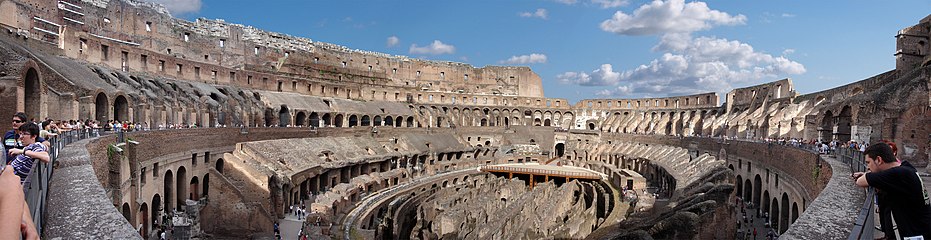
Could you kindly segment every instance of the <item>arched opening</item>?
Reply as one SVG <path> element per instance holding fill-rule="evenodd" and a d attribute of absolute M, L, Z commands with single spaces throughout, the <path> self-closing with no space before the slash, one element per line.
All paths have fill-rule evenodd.
<path fill-rule="evenodd" d="M 128 203 L 124 203 L 122 206 L 122 214 L 127 221 L 131 223 L 129 224 L 133 224 L 132 218 L 132 214 L 133 214 Z"/>
<path fill-rule="evenodd" d="M 106 118 L 109 114 L 109 107 L 108 100 L 107 96 L 103 93 L 99 93 L 95 100 L 95 117 L 97 121 L 102 122 L 106 122 L 110 119 Z M 31 115 L 29 116 L 36 117 Z"/>
<path fill-rule="evenodd" d="M 698 118 L 697 123 L 696 121 L 692 130 L 693 131 L 692 134 L 695 135 L 702 135 L 703 133 L 703 129 L 702 129 L 704 122 L 704 118 L 706 117 L 705 112 L 706 111 L 702 111 Z"/>
<path fill-rule="evenodd" d="M 591 122 L 589 123 L 588 124 L 588 129 L 591 130 L 595 130 L 596 128 L 596 127 L 595 123 Z"/>
<path fill-rule="evenodd" d="M 295 126 L 302 127 L 307 125 L 306 120 L 306 113 L 302 111 L 301 111 L 297 113 L 295 117 Z"/>
<path fill-rule="evenodd" d="M 149 227 L 149 214 L 148 216 L 149 209 L 147 203 L 142 203 L 139 210 L 139 221 L 138 221 L 142 226 L 141 232 L 139 233 L 143 236 L 147 236 L 148 235 Z"/>
<path fill-rule="evenodd" d="M 753 189 L 752 183 L 750 179 L 746 179 L 744 183 L 744 195 L 743 197 L 744 201 L 752 201 Z"/>
<path fill-rule="evenodd" d="M 120 95 L 115 98 L 114 103 L 114 116 L 113 120 L 120 121 L 120 122 L 125 121 L 129 121 L 129 110 L 128 112 L 129 105 L 127 100 L 124 96 Z"/>
<path fill-rule="evenodd" d="M 793 202 L 792 204 L 791 217 L 791 223 L 795 223 L 799 216 L 799 211 L 797 202 Z"/>
<path fill-rule="evenodd" d="M 486 118 L 485 120 L 484 118 L 480 120 L 480 126 L 488 126 L 488 122 Z"/>
<path fill-rule="evenodd" d="M 161 206 L 161 199 L 159 194 L 155 194 L 153 197 L 152 201 L 151 210 L 150 212 L 152 213 L 150 225 L 152 226 L 156 226 L 158 222 L 160 214 Z"/>
<path fill-rule="evenodd" d="M 403 119 L 403 117 L 402 116 L 398 116 L 395 121 L 395 127 L 402 127 Z"/>
<path fill-rule="evenodd" d="M 833 115 L 831 111 L 827 111 L 823 117 L 820 124 L 820 128 L 818 129 L 821 141 L 831 141 L 833 138 L 833 119 L 834 119 Z"/>
<path fill-rule="evenodd" d="M 534 126 L 542 126 L 542 122 L 540 118 L 535 118 L 534 121 Z"/>
<path fill-rule="evenodd" d="M 376 126 L 382 126 L 382 120 L 381 116 L 375 116 L 373 119 L 373 124 L 371 125 Z"/>
<path fill-rule="evenodd" d="M 280 110 L 279 111 L 278 115 L 279 119 L 279 123 L 278 126 L 281 127 L 286 127 L 290 125 L 291 124 L 290 119 L 291 121 L 291 114 L 287 106 L 283 105 L 282 105 Z"/>
<path fill-rule="evenodd" d="M 222 158 L 220 158 L 216 161 L 215 165 L 215 169 L 220 173 L 223 173 L 224 161 Z"/>
<path fill-rule="evenodd" d="M 551 126 L 551 120 L 549 119 L 545 119 L 544 122 L 543 126 Z"/>
<path fill-rule="evenodd" d="M 164 211 L 166 214 L 173 211 L 175 205 L 172 204 L 173 188 L 173 176 L 171 170 L 168 170 L 165 175 L 163 179 L 163 184 L 164 206 Z"/>
<path fill-rule="evenodd" d="M 200 192 L 199 180 L 197 176 L 195 176 L 190 180 L 189 189 L 191 190 L 189 194 L 189 199 L 191 200 L 195 200 L 200 199 L 199 190 Z"/>
<path fill-rule="evenodd" d="M 771 228 L 772 228 L 778 232 L 780 224 L 779 218 L 780 214 L 778 198 L 773 197 L 770 208 L 770 214 Z"/>
<path fill-rule="evenodd" d="M 176 193 L 175 197 L 176 203 L 176 209 L 183 209 L 185 201 L 188 196 L 187 188 L 187 184 L 186 169 L 182 166 L 177 170 L 176 183 Z"/>
<path fill-rule="evenodd" d="M 41 119 L 41 105 L 42 101 L 41 84 L 37 71 L 33 68 L 29 68 L 25 76 L 24 83 L 24 104 L 25 112 L 28 116 L 32 118 Z M 106 105 L 106 98 L 104 95 L 104 105 Z"/>
<path fill-rule="evenodd" d="M 765 191 L 764 190 L 762 197 L 762 204 L 760 205 L 762 212 L 766 213 L 770 212 L 770 195 L 768 191 L 769 190 Z"/>
<path fill-rule="evenodd" d="M 563 157 L 565 152 L 565 144 L 563 143 L 557 143 L 555 146 L 555 152 L 557 157 Z"/>
<path fill-rule="evenodd" d="M 322 118 L 323 123 L 323 127 L 327 127 L 331 126 L 333 122 L 332 119 L 331 115 L 329 113 L 325 113 Z"/>
<path fill-rule="evenodd" d="M 371 120 L 369 116 L 367 115 L 363 115 L 361 119 L 361 126 L 370 126 L 371 124 Z"/>
<path fill-rule="evenodd" d="M 761 194 L 762 182 L 761 178 L 759 174 L 757 174 L 754 179 L 754 183 L 753 190 L 754 190 L 753 195 L 753 199 L 752 199 L 754 206 L 759 206 L 761 199 L 760 200 Z"/>
<path fill-rule="evenodd" d="M 207 197 L 209 192 L 209 173 L 208 173 L 203 176 L 203 181 L 202 192 L 204 197 Z"/>
<path fill-rule="evenodd" d="M 838 116 L 836 122 L 836 126 L 835 139 L 843 143 L 849 141 L 851 138 L 851 131 L 852 115 L 850 106 L 844 106 L 841 112 Z"/>
<path fill-rule="evenodd" d="M 407 118 L 407 127 L 414 127 L 414 118 L 411 116 Z"/>
<path fill-rule="evenodd" d="M 272 109 L 268 108 L 267 108 L 264 113 L 264 121 L 265 121 L 264 125 L 267 127 L 275 126 L 274 125 L 274 114 Z"/>
<path fill-rule="evenodd" d="M 779 233 L 784 233 L 788 228 L 790 215 L 789 217 L 789 210 L 790 212 L 789 205 L 789 199 L 787 194 L 785 193 L 784 192 L 781 198 L 780 216 L 780 220 Z"/>
<path fill-rule="evenodd" d="M 308 122 L 309 122 L 308 125 L 312 127 L 320 127 L 320 119 L 318 113 L 314 112 L 312 112 L 309 117 Z M 324 115 L 327 117 L 328 117 L 328 115 Z"/>
<path fill-rule="evenodd" d="M 391 127 L 395 126 L 393 118 L 390 116 L 386 116 L 384 119 L 384 125 L 387 126 Z"/>
<path fill-rule="evenodd" d="M 338 114 L 335 116 L 334 123 L 335 127 L 343 127 L 343 120 L 344 118 L 342 114 Z"/>
<path fill-rule="evenodd" d="M 355 115 L 350 115 L 348 121 L 349 119 L 348 126 L 349 127 L 354 127 L 359 125 L 359 121 L 357 116 Z"/>

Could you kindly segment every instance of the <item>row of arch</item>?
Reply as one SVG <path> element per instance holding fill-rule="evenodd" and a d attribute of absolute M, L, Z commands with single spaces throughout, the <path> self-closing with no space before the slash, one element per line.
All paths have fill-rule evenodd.
<path fill-rule="evenodd" d="M 121 208 L 122 215 L 134 226 L 141 224 L 142 228 L 140 230 L 142 235 L 146 237 L 159 221 L 158 216 L 165 216 L 161 214 L 169 214 L 177 209 L 184 209 L 184 204 L 186 200 L 198 200 L 209 195 L 210 179 L 210 174 L 205 172 L 203 176 L 192 175 L 189 178 L 187 169 L 182 166 L 173 171 L 169 168 L 162 176 L 162 191 L 153 194 L 149 201 L 143 201 L 134 212 L 129 202 L 124 202 Z M 222 158 L 216 161 L 215 168 L 222 173 L 224 163 Z"/>
<path fill-rule="evenodd" d="M 650 133 L 670 135 L 695 135 L 699 134 L 706 135 L 712 134 L 712 129 L 709 123 L 713 122 L 718 116 L 718 110 L 714 109 L 708 110 L 700 110 L 669 112 L 614 112 L 607 116 L 603 121 L 591 120 L 587 121 L 585 127 L 589 130 L 598 130 L 607 132 L 630 133 Z"/>
<path fill-rule="evenodd" d="M 461 108 L 455 107 L 447 111 L 444 106 L 443 111 L 451 116 L 452 123 L 461 126 L 506 126 L 517 125 L 540 126 L 552 126 L 570 128 L 574 119 L 574 114 L 570 111 L 559 111 L 529 110 L 531 109 L 521 110 L 516 108 L 512 109 L 484 108 Z"/>
<path fill-rule="evenodd" d="M 278 111 L 277 117 L 271 108 L 266 109 L 264 116 L 266 127 L 278 126 L 279 127 L 295 126 L 304 127 L 335 127 L 376 126 L 403 127 L 416 127 L 420 125 L 413 116 L 390 116 L 355 114 L 329 113 L 308 112 L 304 111 L 297 111 L 292 119 L 290 110 L 286 106 L 282 106 Z"/>
<path fill-rule="evenodd" d="M 735 196 L 739 196 L 745 201 L 751 202 L 763 212 L 769 213 L 773 230 L 777 230 L 780 234 L 788 230 L 789 226 L 794 223 L 798 219 L 800 212 L 804 211 L 805 203 L 800 207 L 797 202 L 790 200 L 788 193 L 784 191 L 781 195 L 777 194 L 770 194 L 768 189 L 764 190 L 763 182 L 760 175 L 756 174 L 751 181 L 749 178 L 745 179 L 739 175 L 736 178 Z M 729 166 L 733 171 L 733 165 Z"/>

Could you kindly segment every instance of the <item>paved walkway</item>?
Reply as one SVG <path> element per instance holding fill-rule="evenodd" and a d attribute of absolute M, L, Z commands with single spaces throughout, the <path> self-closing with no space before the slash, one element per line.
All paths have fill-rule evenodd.
<path fill-rule="evenodd" d="M 820 155 L 824 160 L 830 164 L 833 172 L 831 178 L 826 186 L 817 197 L 800 216 L 793 227 L 783 235 L 780 239 L 846 239 L 852 230 L 854 222 L 865 199 L 865 191 L 861 188 L 857 187 L 851 179 L 851 169 L 847 164 L 828 155 Z"/>
<path fill-rule="evenodd" d="M 142 239 L 132 226 L 113 205 L 110 198 L 96 177 L 86 146 L 89 140 L 84 140 L 64 147 L 60 153 L 58 161 L 60 165 L 55 170 L 50 181 L 47 203 L 47 219 L 45 233 L 45 237 L 51 239 L 96 239 L 102 236 L 114 239 Z"/>
<path fill-rule="evenodd" d="M 292 240 L 299 239 L 298 234 L 303 224 L 303 220 L 298 220 L 298 217 L 294 214 L 286 214 L 285 218 L 279 220 L 279 228 L 281 232 L 281 239 L 286 240 Z"/>

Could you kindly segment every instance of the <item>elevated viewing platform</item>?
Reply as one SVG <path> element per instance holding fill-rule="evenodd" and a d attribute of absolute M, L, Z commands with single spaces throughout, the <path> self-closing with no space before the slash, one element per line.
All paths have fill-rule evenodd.
<path fill-rule="evenodd" d="M 529 175 L 531 179 L 544 178 L 544 181 L 547 181 L 558 178 L 563 179 L 567 182 L 573 179 L 598 180 L 606 178 L 603 174 L 588 169 L 568 166 L 544 165 L 533 163 L 527 163 L 523 164 L 502 164 L 496 165 L 482 166 L 478 169 L 483 172 L 496 173 L 502 173 L 507 174 L 510 179 L 516 174 L 523 175 Z M 531 180 L 529 184 L 533 186 L 535 181 Z"/>

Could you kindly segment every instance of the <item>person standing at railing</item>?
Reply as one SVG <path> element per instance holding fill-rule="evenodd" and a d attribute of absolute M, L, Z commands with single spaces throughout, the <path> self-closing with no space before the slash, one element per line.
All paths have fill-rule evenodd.
<path fill-rule="evenodd" d="M 39 136 L 46 139 L 49 139 L 58 135 L 59 131 L 59 129 L 57 125 L 57 123 L 52 120 L 47 120 L 41 124 L 42 130 L 41 128 Z"/>
<path fill-rule="evenodd" d="M 27 180 L 32 170 L 33 164 L 36 159 L 46 163 L 50 162 L 50 157 L 48 153 L 48 147 L 44 144 L 37 142 L 36 139 L 39 138 L 39 129 L 37 125 L 33 123 L 26 123 L 19 127 L 19 139 L 25 147 L 22 149 L 9 149 L 8 154 L 16 157 L 10 163 L 13 167 L 16 175 L 20 176 L 21 182 L 24 186 L 28 186 Z"/>
<path fill-rule="evenodd" d="M 858 172 L 851 175 L 856 181 L 856 185 L 862 187 L 872 187 L 877 189 L 877 203 L 879 207 L 880 223 L 887 239 L 931 239 L 931 201 L 922 181 L 915 168 L 907 162 L 898 162 L 890 145 L 883 142 L 878 142 L 868 147 L 865 152 L 865 160 L 869 173 Z"/>
<path fill-rule="evenodd" d="M 4 150 L 4 154 L 7 154 L 7 161 L 13 161 L 14 155 L 10 154 L 10 150 L 15 149 L 22 149 L 26 146 L 20 141 L 19 128 L 26 123 L 28 118 L 26 114 L 22 112 L 18 112 L 13 115 L 12 120 L 12 125 L 13 129 L 5 133 L 3 139 Z M 36 141 L 40 143 L 44 143 L 45 139 L 36 135 Z"/>

